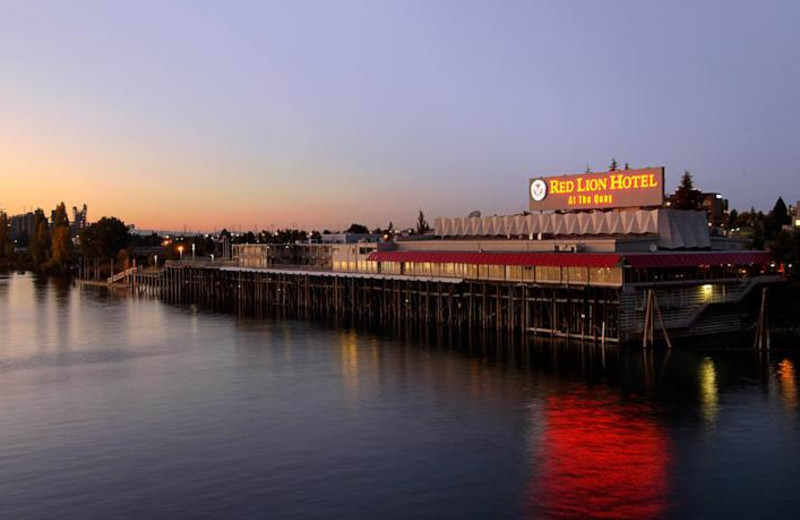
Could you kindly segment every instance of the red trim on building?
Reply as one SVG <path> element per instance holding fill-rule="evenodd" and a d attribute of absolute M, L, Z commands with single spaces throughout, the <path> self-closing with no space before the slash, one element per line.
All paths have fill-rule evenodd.
<path fill-rule="evenodd" d="M 636 268 L 656 268 L 732 265 L 768 264 L 772 259 L 770 253 L 748 251 L 726 252 L 653 253 L 631 253 L 623 255 L 616 253 L 543 253 L 511 252 L 513 253 L 485 252 L 380 251 L 369 254 L 368 260 L 383 262 L 404 262 L 454 263 L 480 265 L 535 266 L 588 267 L 617 267 L 624 260 L 627 265 Z"/>

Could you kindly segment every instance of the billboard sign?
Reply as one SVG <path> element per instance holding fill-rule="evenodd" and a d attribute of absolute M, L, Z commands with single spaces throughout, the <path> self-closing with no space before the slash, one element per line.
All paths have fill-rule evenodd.
<path fill-rule="evenodd" d="M 664 167 L 657 167 L 631 170 L 626 170 L 547 177 L 531 178 L 529 184 L 529 202 L 531 211 L 554 210 L 581 210 L 662 206 L 664 199 Z"/>

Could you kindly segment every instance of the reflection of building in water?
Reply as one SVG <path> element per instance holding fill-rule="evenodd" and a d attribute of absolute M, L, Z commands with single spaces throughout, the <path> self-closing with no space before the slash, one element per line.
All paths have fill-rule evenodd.
<path fill-rule="evenodd" d="M 716 419 L 718 411 L 718 387 L 716 379 L 716 370 L 712 359 L 706 356 L 701 362 L 699 370 L 700 393 L 702 410 L 704 417 L 708 422 L 713 423 Z"/>
<path fill-rule="evenodd" d="M 342 377 L 344 385 L 349 388 L 354 389 L 358 389 L 359 379 L 359 347 L 357 334 L 353 331 L 340 333 L 341 343 L 341 355 Z"/>
<path fill-rule="evenodd" d="M 545 423 L 541 449 L 537 449 L 536 481 L 532 490 L 531 505 L 536 516 L 572 518 L 604 517 L 609 518 L 650 518 L 664 515 L 667 509 L 667 470 L 669 459 L 666 435 L 653 420 L 647 417 L 649 410 L 645 405 L 634 403 L 623 403 L 613 394 L 601 392 L 599 397 L 596 393 L 552 397 L 547 400 L 542 419 Z"/>
<path fill-rule="evenodd" d="M 781 393 L 784 399 L 784 403 L 790 408 L 795 408 L 797 405 L 797 388 L 795 370 L 794 365 L 790 359 L 783 359 L 778 365 L 778 379 Z"/>

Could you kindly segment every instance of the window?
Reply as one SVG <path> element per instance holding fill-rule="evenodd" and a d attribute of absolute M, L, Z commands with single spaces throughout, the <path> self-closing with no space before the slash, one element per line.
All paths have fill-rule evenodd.
<path fill-rule="evenodd" d="M 557 266 L 535 266 L 535 277 L 537 282 L 546 283 L 561 283 L 562 277 L 561 268 Z"/>

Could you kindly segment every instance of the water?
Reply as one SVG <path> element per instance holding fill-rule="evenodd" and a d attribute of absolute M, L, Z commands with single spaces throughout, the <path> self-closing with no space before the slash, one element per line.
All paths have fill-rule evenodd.
<path fill-rule="evenodd" d="M 440 518 L 721 517 L 792 518 L 800 508 L 800 431 L 798 419 L 797 355 L 781 351 L 760 358 L 748 351 L 680 350 L 643 356 L 641 352 L 547 344 L 515 345 L 502 338 L 459 338 L 372 333 L 306 322 L 257 320 L 164 305 L 158 301 L 77 289 L 56 280 L 0 275 L 0 518 Z"/>

